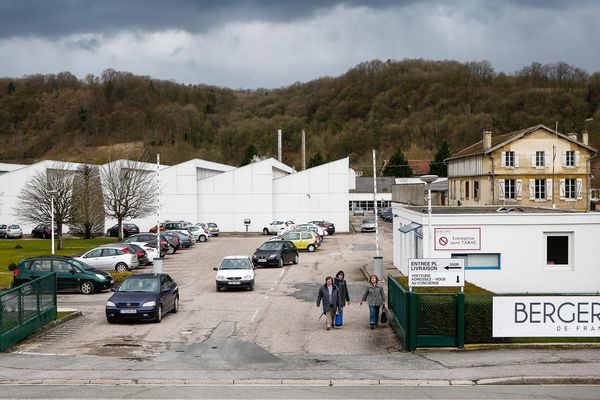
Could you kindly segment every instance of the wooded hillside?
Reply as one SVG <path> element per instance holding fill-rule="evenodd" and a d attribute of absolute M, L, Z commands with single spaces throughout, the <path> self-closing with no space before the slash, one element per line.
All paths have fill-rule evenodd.
<path fill-rule="evenodd" d="M 381 62 L 376 60 L 363 63 L 336 78 L 327 77 L 274 90 L 237 90 L 201 85 L 185 85 L 107 69 L 99 76 L 89 75 L 81 80 L 69 73 L 29 76 L 19 79 L 0 78 L 0 144 L 0 162 L 28 162 L 48 158 L 75 161 L 99 162 L 116 153 L 126 150 L 141 156 L 160 152 L 164 164 L 173 164 L 195 157 L 235 165 L 241 164 L 248 146 L 254 145 L 261 156 L 277 156 L 277 128 L 284 131 L 284 162 L 299 168 L 301 164 L 301 129 L 307 132 L 307 159 L 320 154 L 324 160 L 351 156 L 351 166 L 368 174 L 372 148 L 378 149 L 381 162 L 400 148 L 408 158 L 430 159 L 445 138 L 453 152 L 479 140 L 484 128 L 500 134 L 542 123 L 553 128 L 557 120 L 561 132 L 582 131 L 586 118 L 597 117 L 586 124 L 592 146 L 600 146 L 600 73 L 591 74 L 564 63 L 548 65 L 532 64 L 511 75 L 496 73 L 489 62 L 470 62 L 410 60 Z"/>

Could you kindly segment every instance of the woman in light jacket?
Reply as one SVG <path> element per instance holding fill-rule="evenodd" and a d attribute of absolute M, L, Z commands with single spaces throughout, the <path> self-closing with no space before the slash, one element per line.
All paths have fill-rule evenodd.
<path fill-rule="evenodd" d="M 339 292 L 337 287 L 333 283 L 333 279 L 331 276 L 327 276 L 325 280 L 325 284 L 320 287 L 317 298 L 316 303 L 317 307 L 319 307 L 321 302 L 323 303 L 323 313 L 326 317 L 326 325 L 328 330 L 335 326 L 334 321 L 336 313 L 340 303 Z"/>
<path fill-rule="evenodd" d="M 371 329 L 374 329 L 378 322 L 379 316 L 379 310 L 381 306 L 385 307 L 385 294 L 383 288 L 378 283 L 378 277 L 375 275 L 371 275 L 369 281 L 370 282 L 365 291 L 362 297 L 361 304 L 365 301 L 368 303 L 370 312 L 370 325 Z"/>

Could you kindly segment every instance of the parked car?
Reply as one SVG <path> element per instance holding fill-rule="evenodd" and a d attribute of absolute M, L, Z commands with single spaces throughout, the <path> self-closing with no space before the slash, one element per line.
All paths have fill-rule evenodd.
<path fill-rule="evenodd" d="M 130 223 L 123 223 L 123 237 L 128 237 L 135 234 L 140 233 L 139 228 L 137 225 Z M 119 235 L 119 228 L 118 223 L 107 230 L 107 236 L 112 237 L 118 237 Z"/>
<path fill-rule="evenodd" d="M 178 248 L 185 248 L 190 247 L 192 246 L 192 242 L 190 238 L 176 231 L 165 231 L 162 233 L 165 237 L 173 239 L 178 245 Z"/>
<path fill-rule="evenodd" d="M 165 236 L 164 233 L 161 233 L 161 249 L 168 254 L 174 254 L 179 247 L 179 240 L 174 238 Z M 147 243 L 152 241 L 157 242 L 156 234 L 148 233 L 142 233 L 134 235 L 127 238 L 122 241 L 124 243 Z"/>
<path fill-rule="evenodd" d="M 16 224 L 3 224 L 1 225 L 0 226 L 0 237 L 4 238 L 5 239 L 14 238 L 18 238 L 19 239 L 23 237 L 23 233 L 22 230 L 20 226 Z"/>
<path fill-rule="evenodd" d="M 188 225 L 188 223 L 181 221 L 167 221 L 165 222 L 160 224 L 160 229 L 162 233 L 162 231 L 175 230 L 181 230 L 185 229 Z M 156 233 L 156 225 L 151 228 L 150 228 L 149 232 L 154 233 Z"/>
<path fill-rule="evenodd" d="M 375 225 L 375 221 L 371 219 L 363 219 L 362 223 L 361 224 L 361 232 L 374 232 L 376 229 Z"/>
<path fill-rule="evenodd" d="M 50 224 L 38 224 L 37 226 L 32 229 L 31 236 L 34 238 L 39 238 L 50 239 L 51 237 L 51 229 Z M 56 238 L 57 235 L 57 228 L 55 225 L 54 230 L 54 234 Z"/>
<path fill-rule="evenodd" d="M 196 241 L 203 242 L 204 242 L 209 239 L 207 238 L 210 236 L 210 232 L 209 232 L 200 226 L 194 225 L 192 225 L 187 227 L 187 228 L 191 234 L 195 237 Z"/>
<path fill-rule="evenodd" d="M 393 219 L 393 211 L 391 208 L 387 208 L 382 214 L 382 219 L 383 219 L 388 222 L 391 222 Z"/>
<path fill-rule="evenodd" d="M 242 287 L 247 288 L 252 291 L 255 285 L 255 275 L 254 271 L 257 267 L 252 262 L 248 256 L 227 256 L 222 261 L 218 267 L 212 269 L 217 272 L 216 277 L 216 290 L 219 291 L 223 288 L 238 288 Z"/>
<path fill-rule="evenodd" d="M 52 272 L 56 272 L 57 282 L 57 290 L 62 291 L 77 290 L 84 294 L 90 294 L 111 288 L 114 284 L 114 280 L 108 273 L 94 268 L 82 262 L 66 256 L 37 256 L 35 257 L 27 258 L 20 261 L 17 267 L 13 272 L 13 287 L 25 285 L 30 281 Z M 25 292 L 31 291 L 31 287 L 24 286 L 21 290 Z"/>
<path fill-rule="evenodd" d="M 139 266 L 139 262 L 136 254 L 121 244 L 115 244 L 117 245 L 103 246 L 92 249 L 80 256 L 74 258 L 76 259 L 98 269 L 107 270 L 114 270 L 117 272 L 131 271 Z"/>
<path fill-rule="evenodd" d="M 129 252 L 132 252 L 137 255 L 139 266 L 143 266 L 151 264 L 150 263 L 150 259 L 145 249 L 142 248 L 142 247 L 135 243 L 130 243 L 129 242 L 128 247 L 124 247 L 123 250 L 128 249 Z M 111 245 L 104 245 L 103 247 L 109 246 L 113 246 Z"/>
<path fill-rule="evenodd" d="M 179 309 L 179 291 L 177 283 L 166 273 L 147 273 L 131 275 L 125 278 L 119 287 L 111 297 L 107 300 L 105 309 L 107 320 L 110 324 L 124 319 L 136 320 L 151 320 L 155 322 L 160 323 L 164 314 L 170 312 L 177 313 Z"/>
<path fill-rule="evenodd" d="M 297 229 L 305 230 L 309 230 L 313 231 L 323 238 L 327 235 L 327 231 L 322 228 L 321 226 L 311 223 L 307 223 L 305 224 L 301 224 L 297 225 Z"/>
<path fill-rule="evenodd" d="M 289 263 L 298 264 L 299 260 L 299 254 L 297 249 L 292 242 L 285 240 L 272 240 L 264 243 L 258 248 L 256 250 L 252 257 L 252 261 L 255 266 L 274 266 L 283 267 L 284 264 Z"/>
<path fill-rule="evenodd" d="M 295 227 L 295 223 L 293 221 L 289 220 L 285 221 L 281 220 L 275 220 L 272 222 L 267 226 L 263 228 L 263 232 L 265 235 L 270 234 L 277 234 L 282 228 L 285 229 L 291 229 Z"/>
<path fill-rule="evenodd" d="M 308 231 L 290 231 L 285 234 L 282 239 L 293 243 L 295 247 L 299 250 L 303 250 L 305 249 L 310 252 L 314 252 L 318 246 L 318 241 L 314 232 Z"/>
<path fill-rule="evenodd" d="M 135 243 L 141 246 L 146 252 L 148 255 L 149 260 L 153 260 L 156 258 L 163 258 L 167 252 L 168 250 L 168 244 L 166 249 L 161 245 L 160 253 L 157 249 L 157 245 L 156 241 L 151 241 L 153 242 L 141 243 Z M 151 262 L 152 265 L 152 261 Z"/>
<path fill-rule="evenodd" d="M 326 221 L 323 220 L 319 221 L 309 221 L 309 223 L 312 223 L 322 227 L 328 234 L 329 235 L 333 235 L 335 232 L 335 227 L 333 223 Z"/>
<path fill-rule="evenodd" d="M 353 214 L 355 216 L 364 216 L 365 214 L 365 210 L 361 207 L 356 207 L 355 209 L 354 207 Z"/>
<path fill-rule="evenodd" d="M 208 225 L 207 226 L 208 230 L 212 236 L 219 236 L 220 231 L 218 226 L 216 223 L 210 222 L 206 224 Z"/>

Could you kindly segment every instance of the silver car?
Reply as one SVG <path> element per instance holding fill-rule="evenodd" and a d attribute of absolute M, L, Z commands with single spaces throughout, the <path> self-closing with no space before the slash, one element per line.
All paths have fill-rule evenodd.
<path fill-rule="evenodd" d="M 18 224 L 10 224 L 8 225 L 4 224 L 0 224 L 0 237 L 5 238 L 3 239 L 16 238 L 22 238 L 23 236 L 23 232 L 21 228 Z"/>
<path fill-rule="evenodd" d="M 361 232 L 374 232 L 375 230 L 375 221 L 370 219 L 365 219 L 362 221 L 361 228 Z"/>
<path fill-rule="evenodd" d="M 124 246 L 115 245 L 111 246 L 105 246 L 95 248 L 78 257 L 73 257 L 95 268 L 105 270 L 113 270 L 117 272 L 123 272 L 133 270 L 139 266 L 138 258 L 136 254 L 130 253 L 124 250 Z"/>

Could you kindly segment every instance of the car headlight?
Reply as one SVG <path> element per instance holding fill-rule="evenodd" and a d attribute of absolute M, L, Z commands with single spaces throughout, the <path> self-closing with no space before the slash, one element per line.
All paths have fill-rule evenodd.
<path fill-rule="evenodd" d="M 250 275 L 246 275 L 242 278 L 245 280 L 253 279 L 252 278 L 252 276 Z"/>
<path fill-rule="evenodd" d="M 255 253 L 252 257 L 252 259 L 257 259 L 258 258 L 256 254 Z"/>
<path fill-rule="evenodd" d="M 112 301 L 107 301 L 106 304 L 107 307 L 114 307 L 116 306 L 115 303 L 111 302 Z"/>
<path fill-rule="evenodd" d="M 106 278 L 106 277 L 100 274 L 95 274 L 96 277 L 100 280 L 105 280 Z"/>
<path fill-rule="evenodd" d="M 273 260 L 271 259 L 275 259 L 277 258 L 277 254 L 273 254 L 269 256 L 268 255 L 268 259 Z"/>
<path fill-rule="evenodd" d="M 219 280 L 226 280 L 225 276 L 217 275 L 216 279 Z"/>
<path fill-rule="evenodd" d="M 142 307 L 151 307 L 156 306 L 156 301 L 151 301 L 149 302 L 144 303 L 143 302 Z"/>

